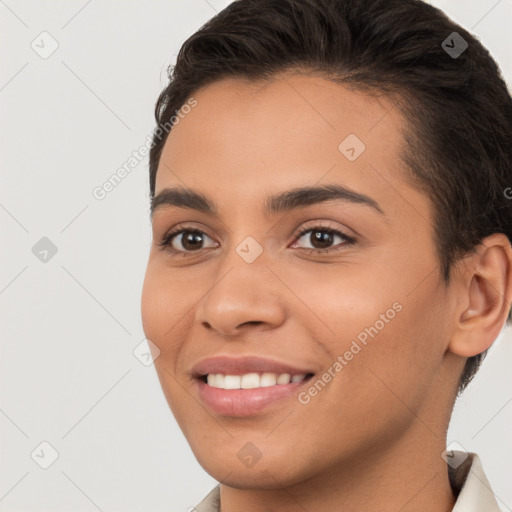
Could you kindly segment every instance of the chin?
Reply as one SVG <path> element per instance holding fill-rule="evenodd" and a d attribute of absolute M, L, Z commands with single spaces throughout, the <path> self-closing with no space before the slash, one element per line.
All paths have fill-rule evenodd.
<path fill-rule="evenodd" d="M 233 438 L 232 442 L 237 446 L 236 451 L 220 446 L 216 450 L 206 445 L 200 449 L 195 446 L 192 450 L 202 468 L 217 481 L 234 488 L 241 489 L 267 490 L 272 489 L 280 489 L 300 483 L 310 477 L 311 467 L 305 462 L 301 463 L 288 453 L 276 451 L 268 447 L 269 455 L 262 454 L 261 458 L 255 462 L 248 459 L 247 466 L 244 462 L 245 455 L 251 453 L 250 445 L 243 450 L 238 447 L 240 443 Z M 244 440 L 242 446 L 246 445 Z"/>

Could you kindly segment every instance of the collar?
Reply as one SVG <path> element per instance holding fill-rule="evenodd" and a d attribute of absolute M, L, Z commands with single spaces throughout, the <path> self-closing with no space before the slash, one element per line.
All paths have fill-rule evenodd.
<path fill-rule="evenodd" d="M 480 459 L 476 453 L 472 453 L 458 452 L 454 451 L 455 456 L 459 453 L 463 456 L 468 455 L 462 464 L 455 469 L 448 466 L 450 481 L 456 495 L 458 494 L 456 502 L 452 512 L 478 512 L 482 511 L 491 512 L 501 512 L 491 487 L 484 472 Z"/>
<path fill-rule="evenodd" d="M 491 487 L 484 473 L 480 459 L 476 453 L 468 453 L 464 462 L 455 469 L 448 466 L 448 471 L 451 485 L 457 498 L 455 505 L 451 512 L 501 512 Z M 220 512 L 220 483 L 208 493 L 208 494 L 195 508 L 195 512 Z M 461 458 L 467 455 L 465 452 L 460 452 Z M 459 452 L 454 452 L 455 456 Z"/>

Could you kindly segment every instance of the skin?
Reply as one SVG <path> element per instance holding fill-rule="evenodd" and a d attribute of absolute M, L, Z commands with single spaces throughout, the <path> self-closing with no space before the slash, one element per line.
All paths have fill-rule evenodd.
<path fill-rule="evenodd" d="M 406 124 L 390 99 L 373 97 L 311 75 L 288 72 L 267 83 L 255 83 L 229 78 L 209 85 L 194 93 L 197 104 L 171 131 L 162 154 L 156 178 L 156 195 L 167 187 L 182 186 L 202 193 L 218 205 L 219 218 L 187 208 L 164 206 L 155 210 L 152 221 L 153 239 L 142 294 L 142 317 L 145 334 L 161 352 L 154 362 L 167 401 L 201 466 L 221 484 L 222 512 L 242 510 L 262 511 L 450 511 L 454 504 L 445 461 L 440 457 L 446 446 L 446 433 L 459 378 L 467 357 L 481 352 L 490 346 L 504 325 L 512 290 L 510 243 L 504 235 L 494 234 L 456 266 L 449 287 L 442 280 L 435 251 L 432 206 L 426 195 L 407 184 L 408 170 L 398 156 Z M 351 347 L 352 341 L 397 302 L 403 307 L 308 404 L 301 404 L 294 396 L 248 419 L 216 415 L 201 402 L 190 370 L 202 358 L 215 355 L 260 355 L 311 368 L 320 376 Z M 381 207 L 384 215 L 367 206 L 339 200 L 320 203 L 272 216 L 262 213 L 265 197 L 303 185 L 339 184 L 371 197 Z M 181 222 L 205 233 L 200 250 L 188 250 L 179 234 L 173 242 L 178 254 L 157 245 L 164 234 Z M 310 253 L 311 237 L 319 223 L 357 238 L 351 247 L 337 236 L 331 240 L 330 253 Z M 348 134 L 354 134 L 366 144 L 366 150 L 352 163 L 337 148 Z M 251 264 L 240 257 L 235 248 L 249 235 L 261 245 L 263 253 Z M 245 467 L 236 454 L 249 441 L 263 454 L 254 467 Z M 314 229 L 299 238 L 294 236 L 302 226 Z"/>

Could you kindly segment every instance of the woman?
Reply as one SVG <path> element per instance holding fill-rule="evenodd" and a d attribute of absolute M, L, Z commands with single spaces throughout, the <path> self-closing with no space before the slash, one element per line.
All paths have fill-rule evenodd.
<path fill-rule="evenodd" d="M 156 109 L 157 124 L 150 156 L 153 240 L 142 295 L 142 318 L 146 336 L 160 351 L 155 364 L 166 399 L 201 466 L 220 483 L 195 509 L 199 511 L 334 510 L 367 511 L 499 511 L 477 455 L 445 443 L 453 403 L 471 379 L 487 351 L 507 321 L 512 293 L 512 215 L 505 189 L 512 181 L 512 101 L 495 62 L 476 39 L 426 2 L 404 0 L 236 0 L 185 41 Z"/>

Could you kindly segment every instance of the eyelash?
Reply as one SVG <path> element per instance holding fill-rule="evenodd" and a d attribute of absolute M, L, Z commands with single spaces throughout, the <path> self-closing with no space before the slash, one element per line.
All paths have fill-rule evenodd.
<path fill-rule="evenodd" d="M 357 241 L 355 238 L 348 235 L 339 230 L 318 225 L 311 227 L 306 227 L 302 229 L 294 235 L 294 244 L 305 234 L 309 232 L 319 231 L 328 233 L 332 235 L 337 235 L 344 239 L 345 241 L 340 247 L 323 249 L 305 248 L 299 248 L 302 250 L 312 253 L 336 252 L 343 249 L 354 245 Z M 167 249 L 174 254 L 180 253 L 184 255 L 198 253 L 202 250 L 193 251 L 185 251 L 174 249 L 171 244 L 175 236 L 189 232 L 209 236 L 202 231 L 195 228 L 179 225 L 173 230 L 163 235 L 160 241 L 157 245 L 163 249 Z"/>

